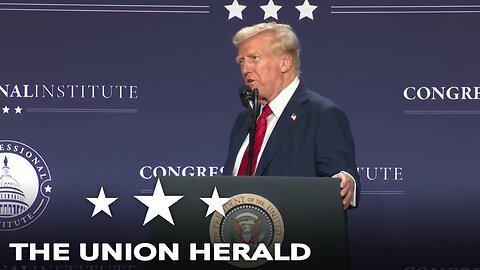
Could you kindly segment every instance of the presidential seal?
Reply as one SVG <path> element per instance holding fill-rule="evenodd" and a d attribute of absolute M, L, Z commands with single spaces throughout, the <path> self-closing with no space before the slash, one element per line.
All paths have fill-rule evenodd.
<path fill-rule="evenodd" d="M 275 243 L 281 244 L 284 236 L 284 227 L 283 220 L 277 208 L 267 199 L 258 195 L 252 194 L 239 194 L 232 197 L 223 206 L 225 213 L 225 217 L 217 212 L 213 215 L 210 224 L 210 238 L 212 243 L 244 243 L 250 246 L 249 252 L 253 253 L 260 244 L 268 247 L 270 253 L 273 254 L 274 246 Z M 264 259 L 249 261 L 240 259 L 236 261 L 232 260 L 228 261 L 229 264 L 241 268 L 253 268 L 264 264 L 268 261 Z"/>
<path fill-rule="evenodd" d="M 46 163 L 39 153 L 29 146 L 20 142 L 9 140 L 0 140 L 0 160 L 3 164 L 0 176 L 0 231 L 11 231 L 26 227 L 37 219 L 43 212 L 47 206 L 52 192 L 52 185 L 50 172 Z"/>

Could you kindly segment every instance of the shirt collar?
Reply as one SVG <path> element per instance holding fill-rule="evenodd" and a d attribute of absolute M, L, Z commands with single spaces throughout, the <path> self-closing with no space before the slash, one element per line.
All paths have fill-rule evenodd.
<path fill-rule="evenodd" d="M 269 103 L 269 106 L 276 117 L 279 118 L 286 106 L 289 101 L 293 95 L 298 86 L 300 82 L 298 77 L 295 77 L 295 78 L 286 88 L 282 90 L 276 98 Z"/>

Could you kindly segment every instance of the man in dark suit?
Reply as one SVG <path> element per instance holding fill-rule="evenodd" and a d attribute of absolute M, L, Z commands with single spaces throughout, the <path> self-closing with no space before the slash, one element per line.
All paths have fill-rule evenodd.
<path fill-rule="evenodd" d="M 288 25 L 273 22 L 259 24 L 241 29 L 233 38 L 233 43 L 239 49 L 237 58 L 245 84 L 252 89 L 258 89 L 262 112 L 257 123 L 257 133 L 255 137 L 254 156 L 252 163 L 252 174 L 257 175 L 282 176 L 326 176 L 340 179 L 340 195 L 343 199 L 344 209 L 357 206 L 359 177 L 356 167 L 354 145 L 348 120 L 343 111 L 329 99 L 307 89 L 299 80 L 300 63 L 298 39 L 292 28 Z M 223 172 L 224 175 L 245 175 L 246 162 L 249 144 L 248 131 L 251 120 L 251 110 L 245 110 L 239 114 L 232 129 L 228 153 Z M 264 123 L 259 125 L 263 118 Z"/>

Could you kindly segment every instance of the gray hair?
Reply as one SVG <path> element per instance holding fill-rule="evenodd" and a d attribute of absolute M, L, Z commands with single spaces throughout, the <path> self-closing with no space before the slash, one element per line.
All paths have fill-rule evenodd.
<path fill-rule="evenodd" d="M 266 32 L 270 32 L 274 36 L 272 47 L 272 52 L 281 53 L 286 53 L 292 56 L 293 67 L 297 74 L 298 75 L 300 68 L 300 46 L 298 38 L 293 29 L 290 25 L 285 24 L 281 24 L 274 22 L 267 22 L 245 27 L 238 31 L 233 38 L 233 45 L 237 48 L 245 41 L 250 38 L 260 33 Z"/>

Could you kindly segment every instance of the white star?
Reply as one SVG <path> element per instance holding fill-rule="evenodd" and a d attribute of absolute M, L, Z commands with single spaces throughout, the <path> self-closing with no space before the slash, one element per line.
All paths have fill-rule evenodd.
<path fill-rule="evenodd" d="M 101 211 L 105 212 L 107 214 L 111 217 L 112 217 L 112 215 L 110 211 L 109 205 L 114 202 L 118 198 L 107 198 L 105 195 L 103 187 L 101 187 L 101 189 L 97 198 L 85 198 L 88 200 L 93 204 L 95 205 L 94 212 L 93 210 L 92 217 L 94 216 Z"/>
<path fill-rule="evenodd" d="M 225 5 L 225 7 L 229 12 L 229 16 L 228 18 L 229 20 L 234 17 L 238 17 L 238 18 L 243 20 L 242 13 L 242 11 L 248 6 L 240 5 L 237 0 L 233 0 L 232 4 L 230 5 Z"/>
<path fill-rule="evenodd" d="M 264 11 L 265 12 L 264 16 L 264 20 L 270 17 L 271 17 L 278 20 L 278 17 L 277 12 L 283 7 L 278 5 L 274 5 L 276 4 L 272 1 L 274 0 L 269 0 L 268 4 L 266 5 L 260 6 Z"/>
<path fill-rule="evenodd" d="M 163 189 L 159 180 L 158 179 L 152 196 L 135 196 L 135 198 L 142 202 L 142 203 L 148 207 L 148 210 L 145 217 L 143 225 L 147 224 L 150 221 L 158 215 L 162 217 L 173 225 L 174 225 L 174 222 L 170 212 L 169 207 L 174 204 L 184 196 L 165 196 Z"/>
<path fill-rule="evenodd" d="M 2 108 L 3 112 L 3 114 L 8 114 L 10 109 L 11 108 L 9 108 L 6 106 Z"/>
<path fill-rule="evenodd" d="M 46 193 L 51 193 L 52 189 L 52 187 L 48 185 L 44 188 Z"/>
<path fill-rule="evenodd" d="M 311 5 L 308 0 L 305 0 L 303 4 L 304 5 L 299 5 L 295 7 L 300 11 L 299 20 L 300 20 L 305 17 L 307 17 L 313 20 L 313 12 L 318 6 Z"/>
<path fill-rule="evenodd" d="M 228 198 L 219 198 L 218 191 L 217 193 L 217 188 L 215 187 L 211 197 L 209 198 L 200 198 L 201 200 L 207 204 L 208 204 L 208 209 L 205 217 L 206 217 L 213 212 L 216 211 L 219 213 L 223 216 L 225 216 L 224 210 L 223 209 L 223 205 L 230 199 Z"/>
<path fill-rule="evenodd" d="M 15 113 L 20 114 L 22 112 L 22 108 L 18 106 L 15 108 Z"/>

